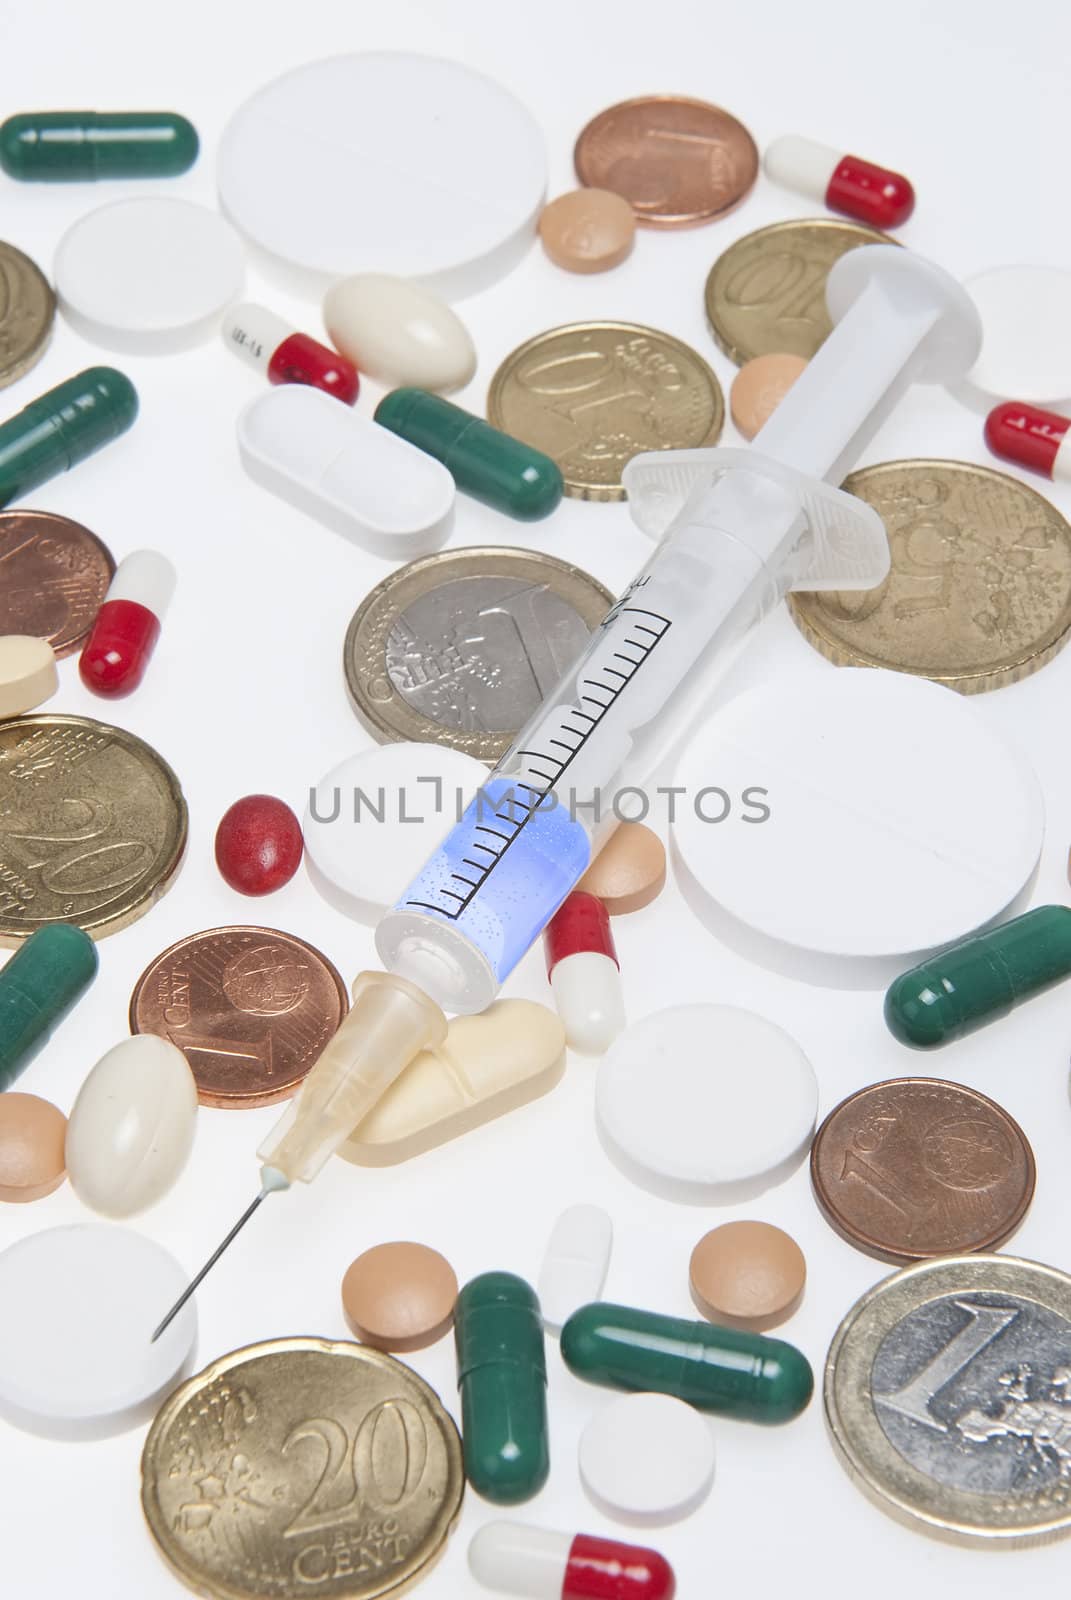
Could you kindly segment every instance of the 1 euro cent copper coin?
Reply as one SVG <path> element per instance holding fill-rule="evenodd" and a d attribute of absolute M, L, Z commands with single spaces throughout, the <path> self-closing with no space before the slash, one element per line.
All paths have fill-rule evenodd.
<path fill-rule="evenodd" d="M 79 649 L 87 636 L 114 574 L 115 564 L 110 552 L 92 532 L 68 517 L 40 511 L 0 511 L 0 635 L 17 634 L 41 637 L 49 642 L 58 657 L 64 657 Z"/>
<path fill-rule="evenodd" d="M 270 1105 L 294 1095 L 346 1013 L 349 1004 L 342 977 L 322 953 L 294 935 L 259 926 L 228 926 L 194 934 L 169 947 L 144 971 L 132 994 L 129 1017 L 132 1033 L 154 1033 L 171 1041 L 184 1052 L 196 1080 L 200 1103 L 219 1108 L 238 1109 Z"/>

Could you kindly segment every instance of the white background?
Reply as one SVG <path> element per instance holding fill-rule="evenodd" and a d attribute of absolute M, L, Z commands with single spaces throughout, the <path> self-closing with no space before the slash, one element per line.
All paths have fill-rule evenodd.
<path fill-rule="evenodd" d="M 820 0 L 741 5 L 543 0 L 538 5 L 293 3 L 148 5 L 3 2 L 4 113 L 41 106 L 175 107 L 200 128 L 203 158 L 166 192 L 213 204 L 213 156 L 227 116 L 251 91 L 289 66 L 336 52 L 393 45 L 459 58 L 501 79 L 528 103 L 547 131 L 552 193 L 572 186 L 572 141 L 589 116 L 617 99 L 657 90 L 707 97 L 738 114 L 760 143 L 794 130 L 906 171 L 916 183 L 920 204 L 902 239 L 962 276 L 1010 259 L 1067 264 L 1068 206 L 1058 179 L 1066 141 L 1071 12 L 1057 0 L 859 5 Z M 31 504 L 82 519 L 119 555 L 146 543 L 166 550 L 179 567 L 179 593 L 146 686 L 113 717 L 157 746 L 182 777 L 192 812 L 188 861 L 170 895 L 143 921 L 104 942 L 97 985 L 20 1084 L 68 1108 L 88 1068 L 125 1030 L 130 988 L 146 964 L 173 939 L 215 924 L 261 920 L 310 938 L 350 977 L 374 960 L 370 933 L 323 904 L 303 873 L 271 901 L 247 902 L 225 888 L 212 863 L 212 832 L 226 805 L 247 791 L 277 792 L 301 812 L 310 783 L 369 741 L 346 702 L 339 654 L 350 613 L 387 568 L 250 484 L 237 462 L 233 418 L 259 380 L 215 343 L 176 358 L 118 360 L 140 389 L 143 413 L 129 438 L 33 495 Z M 839 1317 L 885 1269 L 837 1239 L 814 1208 L 805 1171 L 740 1212 L 673 1207 L 634 1189 L 605 1159 L 592 1128 L 593 1063 L 575 1058 L 561 1086 L 538 1104 L 402 1168 L 375 1173 L 335 1163 L 314 1189 L 271 1202 L 200 1295 L 200 1364 L 246 1342 L 297 1332 L 344 1336 L 337 1286 L 349 1260 L 376 1241 L 411 1236 L 441 1248 L 462 1279 L 497 1266 L 535 1277 L 549 1226 L 563 1205 L 585 1199 L 608 1207 L 617 1230 L 608 1296 L 687 1316 L 687 1256 L 701 1232 L 732 1215 L 752 1214 L 786 1226 L 802 1243 L 811 1270 L 805 1304 L 785 1330 L 819 1368 Z M 1068 990 L 1062 989 L 934 1060 L 907 1053 L 884 1031 L 878 990 L 823 990 L 740 959 L 700 925 L 672 885 L 650 910 L 615 924 L 631 1015 L 699 999 L 737 1002 L 770 1016 L 799 1038 L 819 1072 L 822 1113 L 849 1090 L 887 1075 L 933 1070 L 989 1091 L 1022 1121 L 1039 1158 L 1038 1196 L 1014 1248 L 1068 1268 Z M 680 1596 L 862 1591 L 874 1600 L 914 1593 L 1041 1594 L 1067 1582 L 1065 1548 L 1001 1555 L 940 1547 L 888 1521 L 854 1490 L 833 1458 L 817 1400 L 800 1421 L 777 1432 L 715 1420 L 719 1471 L 711 1500 L 691 1519 L 652 1536 L 677 1567 Z M 0 1542 L 4 1592 L 37 1600 L 82 1595 L 165 1600 L 178 1591 L 141 1523 L 137 1474 L 143 1431 L 92 1445 L 51 1444 L 0 1425 Z M 478 410 L 498 361 L 529 335 L 564 321 L 614 316 L 661 326 L 703 352 L 727 388 L 733 372 L 704 327 L 701 290 L 711 262 L 738 235 L 809 208 L 763 182 L 727 221 L 688 233 L 641 232 L 633 258 L 618 272 L 585 280 L 557 272 L 536 247 L 513 276 L 461 308 L 480 351 L 478 375 L 462 400 Z M 254 1148 L 276 1111 L 202 1113 L 193 1159 L 177 1189 L 139 1224 L 193 1269 L 255 1190 Z M 1071 815 L 1070 652 L 1026 682 L 976 701 L 979 713 L 1023 742 L 1034 760 L 1048 804 L 1049 836 L 1032 903 L 1064 899 Z M 579 563 L 617 589 L 650 553 L 622 507 L 566 502 L 550 522 L 526 529 L 462 500 L 453 544 L 524 543 Z M 547 1526 L 614 1533 L 580 1489 L 574 1446 L 584 1422 L 610 1395 L 572 1380 L 549 1344 L 553 1470 L 547 1489 L 519 1514 Z M 0 178 L 0 233 L 48 267 L 61 232 L 85 210 L 137 187 L 20 186 Z M 933 455 L 985 461 L 980 419 L 943 394 L 915 392 L 867 456 Z M 782 614 L 767 622 L 732 684 L 830 672 Z M 4 415 L 83 366 L 112 359 L 59 325 L 45 361 L 0 399 Z M 464 1547 L 492 1509 L 470 1495 L 444 1560 L 420 1591 L 430 1599 L 471 1595 Z M 0 1243 L 87 1215 L 67 1189 L 33 1207 L 0 1210 Z M 453 1349 L 447 1340 L 412 1361 L 454 1407 Z M 70 659 L 54 709 L 107 717 L 111 709 L 82 690 Z M 512 978 L 506 993 L 548 998 L 537 953 Z M 251 276 L 249 289 L 316 333 L 317 309 L 273 297 Z"/>

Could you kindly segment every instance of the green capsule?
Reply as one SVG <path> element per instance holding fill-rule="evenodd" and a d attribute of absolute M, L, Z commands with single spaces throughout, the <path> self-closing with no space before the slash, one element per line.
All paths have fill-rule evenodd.
<path fill-rule="evenodd" d="M 1009 1013 L 1018 1003 L 1071 975 L 1071 909 L 1060 905 L 1042 906 L 995 928 L 962 941 L 896 978 L 887 991 L 883 1010 L 888 1028 L 901 1043 L 921 1049 L 939 1047 Z"/>
<path fill-rule="evenodd" d="M 470 1281 L 459 1293 L 455 1309 L 455 1339 L 462 1410 L 462 1438 L 466 1475 L 476 1492 L 496 1504 L 513 1505 L 530 1499 L 545 1483 L 549 1470 L 544 1331 L 538 1298 L 527 1282 L 507 1272 L 487 1272 Z"/>
<path fill-rule="evenodd" d="M 92 939 L 78 926 L 57 923 L 45 925 L 33 933 L 0 970 L 0 1091 L 10 1088 L 36 1051 L 45 1043 L 54 1028 L 95 977 L 99 959 Z"/>
<path fill-rule="evenodd" d="M 13 180 L 62 182 L 120 178 L 160 178 L 181 174 L 194 164 L 200 148 L 196 130 L 185 117 L 169 112 L 144 112 L 40 111 L 13 115 L 0 124 L 0 166 Z"/>
<path fill-rule="evenodd" d="M 133 424 L 138 412 L 138 395 L 131 381 L 119 370 L 104 366 L 90 368 L 56 386 L 0 426 L 0 507 L 69 469 L 123 433 Z"/>
<path fill-rule="evenodd" d="M 375 420 L 446 466 L 461 491 L 518 520 L 533 521 L 549 515 L 562 500 L 563 482 L 560 470 L 551 458 L 439 396 L 416 388 L 400 388 L 383 397 L 375 412 Z"/>
<path fill-rule="evenodd" d="M 760 1423 L 781 1423 L 796 1417 L 807 1406 L 813 1391 L 813 1372 L 805 1356 L 789 1343 L 762 1335 L 606 1303 L 595 1303 L 582 1307 L 565 1322 L 560 1335 L 561 1356 L 573 1374 L 587 1381 L 634 1392 L 656 1392 L 674 1396 L 700 1409 Z"/>

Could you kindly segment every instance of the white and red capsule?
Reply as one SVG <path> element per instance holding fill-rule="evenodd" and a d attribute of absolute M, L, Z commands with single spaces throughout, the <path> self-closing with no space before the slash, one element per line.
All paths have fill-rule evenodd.
<path fill-rule="evenodd" d="M 766 176 L 773 182 L 869 226 L 883 230 L 896 227 L 907 221 L 915 208 L 914 186 L 902 175 L 851 155 L 841 155 L 823 144 L 794 135 L 777 139 L 766 149 L 763 160 Z"/>
<path fill-rule="evenodd" d="M 665 1558 L 652 1549 L 615 1540 L 581 1534 L 575 1535 L 499 1520 L 486 1525 L 473 1536 L 468 1553 L 470 1569 L 477 1581 L 498 1593 L 525 1597 L 529 1600 L 673 1600 L 676 1590 L 675 1574 Z"/>
<path fill-rule="evenodd" d="M 161 626 L 175 588 L 176 576 L 173 566 L 164 556 L 152 550 L 139 550 L 120 561 L 79 659 L 79 673 L 86 688 L 103 697 L 118 698 L 133 692 L 141 683 L 161 630 Z"/>
<path fill-rule="evenodd" d="M 625 1025 L 625 1019 L 619 965 L 607 911 L 602 901 L 590 893 L 575 891 L 569 895 L 543 931 L 548 974 L 558 1014 L 564 1026 L 568 1046 L 584 1054 L 602 1054 Z"/>
<path fill-rule="evenodd" d="M 1021 402 L 1003 402 L 991 410 L 985 422 L 985 439 L 990 450 L 998 456 L 1058 481 L 1071 482 L 1071 418 Z"/>
<path fill-rule="evenodd" d="M 294 383 L 318 388 L 351 406 L 356 402 L 359 391 L 359 373 L 353 362 L 321 342 L 305 334 L 292 330 L 284 320 L 268 309 L 251 302 L 233 306 L 225 316 L 222 328 L 224 341 L 237 355 L 266 376 L 273 385 Z"/>

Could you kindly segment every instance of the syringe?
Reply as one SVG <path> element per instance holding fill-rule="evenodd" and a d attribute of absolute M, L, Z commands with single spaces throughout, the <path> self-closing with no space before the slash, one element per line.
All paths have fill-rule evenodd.
<path fill-rule="evenodd" d="M 600 625 L 581 657 L 525 728 L 451 833 L 375 931 L 384 973 L 363 972 L 354 983 L 352 1008 L 260 1151 L 261 1191 L 157 1329 L 157 1338 L 266 1195 L 314 1177 L 415 1055 L 445 1038 L 447 1013 L 482 1012 L 585 870 L 615 825 L 608 798 L 649 778 L 709 698 L 712 680 L 750 628 L 792 589 L 872 589 L 889 571 L 888 545 L 881 519 L 864 503 L 832 486 L 910 382 L 952 382 L 976 360 L 982 336 L 978 315 L 964 290 L 941 269 L 896 246 L 866 246 L 842 256 L 827 278 L 827 302 L 836 327 L 748 449 L 657 452 L 635 458 L 624 471 L 632 515 L 647 532 L 664 534 L 656 551 Z"/>

